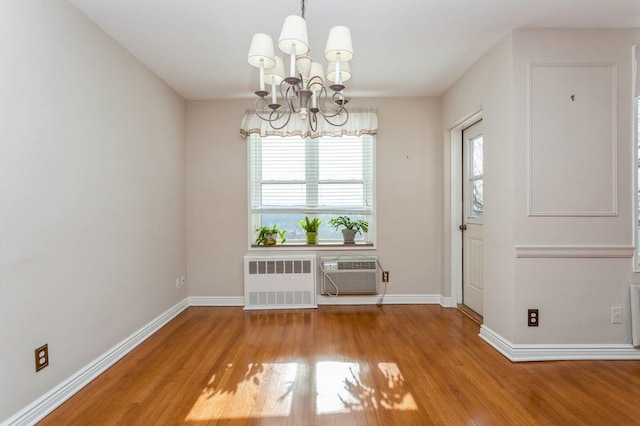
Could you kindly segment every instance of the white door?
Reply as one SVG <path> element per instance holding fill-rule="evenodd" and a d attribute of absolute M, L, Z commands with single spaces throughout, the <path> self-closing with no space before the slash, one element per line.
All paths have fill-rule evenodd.
<path fill-rule="evenodd" d="M 483 207 L 483 145 L 482 120 L 463 130 L 463 217 L 461 229 L 463 233 L 463 288 L 462 303 L 479 315 L 483 316 L 483 233 L 482 229 Z"/>

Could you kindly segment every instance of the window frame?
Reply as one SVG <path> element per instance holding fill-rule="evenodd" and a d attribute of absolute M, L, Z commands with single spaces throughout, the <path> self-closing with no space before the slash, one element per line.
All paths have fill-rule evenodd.
<path fill-rule="evenodd" d="M 363 179 L 323 180 L 329 184 L 352 183 L 363 183 L 363 194 L 368 194 L 371 201 L 369 209 L 361 209 L 349 207 L 318 208 L 319 186 L 324 182 L 320 178 L 319 163 L 320 138 L 301 137 L 305 142 L 305 180 L 273 180 L 265 181 L 259 180 L 262 183 L 297 183 L 306 185 L 305 193 L 307 201 L 305 207 L 272 207 L 253 209 L 252 197 L 262 197 L 262 188 L 259 184 L 254 192 L 251 187 L 258 179 L 255 175 L 262 176 L 261 161 L 255 161 L 255 155 L 252 155 L 254 149 L 259 150 L 258 155 L 262 156 L 262 144 L 251 138 L 269 138 L 252 133 L 247 139 L 249 144 L 247 151 L 247 190 L 248 238 L 249 250 L 260 250 L 264 247 L 255 245 L 255 215 L 278 214 L 299 214 L 302 218 L 330 214 L 334 216 L 346 215 L 351 216 L 364 215 L 368 216 L 369 229 L 365 241 L 357 240 L 355 245 L 345 245 L 341 239 L 319 240 L 317 244 L 309 245 L 304 240 L 287 238 L 287 243 L 269 247 L 269 250 L 279 249 L 294 249 L 298 248 L 319 250 L 342 249 L 375 249 L 377 245 L 376 200 L 376 140 L 375 135 L 367 134 L 356 136 L 360 138 L 369 138 L 368 142 L 363 145 L 362 162 L 370 155 L 370 166 L 363 169 Z M 325 221 L 322 226 L 330 226 Z M 309 147 L 313 152 L 308 152 Z"/>
<path fill-rule="evenodd" d="M 473 193 L 474 183 L 478 181 L 483 183 L 484 169 L 484 132 L 479 133 L 465 140 L 467 155 L 465 159 L 467 172 L 465 178 L 465 192 L 464 196 L 465 200 L 465 220 L 467 223 L 482 224 L 483 222 L 484 204 L 484 196 L 483 199 L 483 210 L 481 215 L 473 215 L 473 204 L 474 198 Z M 473 161 L 475 150 L 475 146 L 474 142 L 479 139 L 483 139 L 482 148 L 482 173 L 477 175 L 473 173 Z"/>

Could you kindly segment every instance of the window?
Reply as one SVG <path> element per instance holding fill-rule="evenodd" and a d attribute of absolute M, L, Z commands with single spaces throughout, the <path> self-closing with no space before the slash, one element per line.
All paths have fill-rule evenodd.
<path fill-rule="evenodd" d="M 374 140 L 372 135 L 310 138 L 269 136 L 263 137 L 252 133 L 249 139 L 249 210 L 252 244 L 255 237 L 255 228 L 277 224 L 278 228 L 287 230 L 287 243 L 305 243 L 305 233 L 298 222 L 306 216 L 321 218 L 323 222 L 318 233 L 318 243 L 342 242 L 342 234 L 328 225 L 329 218 L 344 215 L 356 219 L 363 219 L 369 222 L 369 232 L 365 235 L 358 235 L 356 241 L 373 242 L 375 233 L 374 212 Z"/>
<path fill-rule="evenodd" d="M 481 120 L 465 128 L 462 133 L 463 143 L 463 162 L 464 184 L 463 182 L 464 193 L 463 198 L 465 203 L 464 208 L 465 221 L 471 223 L 482 223 L 482 219 L 484 210 L 483 189 L 483 175 L 484 171 L 483 156 L 483 137 L 482 120 Z"/>
<path fill-rule="evenodd" d="M 481 135 L 472 138 L 469 142 L 469 149 L 470 153 L 469 157 L 470 163 L 469 168 L 468 187 L 469 193 L 467 198 L 469 201 L 469 217 L 475 219 L 480 219 L 483 215 L 483 136 Z"/>

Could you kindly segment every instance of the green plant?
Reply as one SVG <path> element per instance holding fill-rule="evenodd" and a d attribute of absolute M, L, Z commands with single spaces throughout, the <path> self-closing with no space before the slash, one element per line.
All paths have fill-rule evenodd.
<path fill-rule="evenodd" d="M 281 244 L 284 244 L 286 240 L 285 235 L 287 231 L 285 230 L 279 230 L 277 225 L 275 223 L 272 227 L 264 226 L 257 229 L 258 235 L 255 241 L 256 245 L 263 245 L 268 246 L 277 244 L 276 243 L 279 235 Z"/>
<path fill-rule="evenodd" d="M 317 232 L 320 225 L 323 221 L 316 217 L 311 220 L 310 220 L 308 216 L 306 216 L 304 220 L 300 220 L 299 223 L 302 228 L 307 232 Z"/>
<path fill-rule="evenodd" d="M 328 221 L 328 224 L 332 226 L 337 230 L 342 226 L 344 229 L 355 230 L 357 233 L 368 232 L 368 222 L 364 220 L 353 220 L 347 216 L 338 216 L 340 217 L 333 218 Z"/>

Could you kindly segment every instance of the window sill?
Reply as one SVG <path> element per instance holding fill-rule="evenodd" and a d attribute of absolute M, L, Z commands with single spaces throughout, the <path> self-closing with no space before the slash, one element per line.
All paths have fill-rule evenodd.
<path fill-rule="evenodd" d="M 368 242 L 357 242 L 354 244 L 347 244 L 336 242 L 312 244 L 300 243 L 290 243 L 288 242 L 283 245 L 279 244 L 271 246 L 256 245 L 252 245 L 248 248 L 251 250 L 260 250 L 264 249 L 269 250 L 279 249 L 284 250 L 340 250 L 363 249 L 375 249 L 374 243 Z"/>

